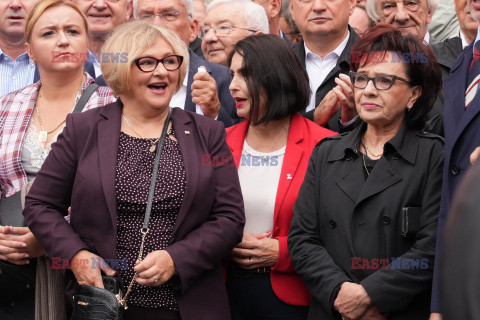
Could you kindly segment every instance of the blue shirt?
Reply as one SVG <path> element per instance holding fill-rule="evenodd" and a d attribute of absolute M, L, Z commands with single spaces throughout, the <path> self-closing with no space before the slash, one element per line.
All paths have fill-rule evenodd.
<path fill-rule="evenodd" d="M 0 49 L 0 97 L 8 93 L 22 88 L 33 83 L 35 69 L 35 65 L 26 52 L 18 56 L 15 61 L 7 55 Z"/>

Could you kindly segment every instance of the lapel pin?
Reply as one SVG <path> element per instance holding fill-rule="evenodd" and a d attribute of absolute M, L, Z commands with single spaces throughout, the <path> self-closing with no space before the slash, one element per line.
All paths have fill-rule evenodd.
<path fill-rule="evenodd" d="M 290 175 L 292 174 L 287 174 L 287 180 L 290 180 L 294 178 Z"/>
<path fill-rule="evenodd" d="M 190 131 L 185 131 L 186 136 L 187 135 L 190 135 Z"/>

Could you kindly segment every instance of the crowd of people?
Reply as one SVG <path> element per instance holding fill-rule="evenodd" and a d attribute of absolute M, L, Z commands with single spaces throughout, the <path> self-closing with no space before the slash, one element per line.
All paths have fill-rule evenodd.
<path fill-rule="evenodd" d="M 96 0 L 0 0 L 0 288 L 0 320 L 61 320 L 89 315 L 89 306 L 73 296 L 78 286 L 108 287 L 104 276 L 116 278 L 122 291 L 123 319 L 302 320 L 477 319 L 479 289 L 468 280 L 479 278 L 475 270 L 478 223 L 476 179 L 480 152 L 480 97 L 477 93 L 480 80 L 480 4 L 471 0 Z"/>

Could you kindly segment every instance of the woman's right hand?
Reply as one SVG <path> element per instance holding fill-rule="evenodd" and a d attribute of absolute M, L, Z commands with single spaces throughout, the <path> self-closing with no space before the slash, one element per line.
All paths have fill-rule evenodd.
<path fill-rule="evenodd" d="M 86 250 L 81 250 L 77 252 L 70 262 L 72 271 L 77 281 L 81 285 L 86 285 L 104 288 L 104 287 L 101 275 L 101 270 L 108 276 L 115 276 L 116 271 L 111 268 L 102 258 Z"/>

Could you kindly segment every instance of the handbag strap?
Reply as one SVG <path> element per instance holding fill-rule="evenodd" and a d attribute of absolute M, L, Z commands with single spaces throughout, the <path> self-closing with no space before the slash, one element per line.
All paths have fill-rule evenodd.
<path fill-rule="evenodd" d="M 149 231 L 148 227 L 153 203 L 153 198 L 155 189 L 159 166 L 160 159 L 163 148 L 164 143 L 168 129 L 172 108 L 169 109 L 167 116 L 165 120 L 161 135 L 157 144 L 154 166 L 153 169 L 151 182 L 149 190 L 146 209 L 143 224 L 141 229 L 142 237 L 139 253 L 137 260 L 138 262 L 142 261 L 145 241 L 146 236 Z M 123 298 L 119 300 L 120 304 L 124 307 L 125 310 L 128 309 L 126 301 L 129 294 L 134 284 L 135 280 L 138 275 L 136 272 L 133 277 Z"/>
<path fill-rule="evenodd" d="M 74 110 L 71 112 L 74 113 L 81 112 L 90 98 L 92 94 L 96 91 L 99 86 L 99 85 L 94 82 L 91 82 L 82 94 L 77 103 L 75 106 Z"/>

